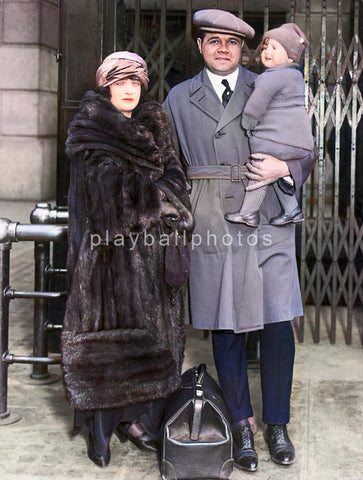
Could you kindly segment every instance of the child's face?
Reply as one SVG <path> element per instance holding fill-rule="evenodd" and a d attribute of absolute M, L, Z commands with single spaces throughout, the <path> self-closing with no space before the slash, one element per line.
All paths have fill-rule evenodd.
<path fill-rule="evenodd" d="M 125 78 L 114 83 L 110 85 L 110 89 L 111 97 L 110 99 L 111 103 L 127 117 L 131 117 L 132 112 L 139 102 L 141 93 L 141 84 L 139 80 L 129 78 Z"/>
<path fill-rule="evenodd" d="M 289 60 L 287 52 L 283 46 L 278 42 L 274 39 L 266 38 L 263 43 L 262 47 L 261 56 L 261 61 L 265 67 L 269 68 L 281 65 L 287 63 Z"/>

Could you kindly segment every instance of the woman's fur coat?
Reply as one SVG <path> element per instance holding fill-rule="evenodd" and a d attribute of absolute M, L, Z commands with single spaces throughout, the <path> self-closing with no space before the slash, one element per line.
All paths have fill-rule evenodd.
<path fill-rule="evenodd" d="M 181 292 L 177 293 L 177 301 L 173 306 L 170 300 L 171 290 L 164 280 L 165 243 L 160 242 L 169 232 L 161 217 L 160 189 L 184 219 L 191 219 L 185 176 L 172 148 L 167 117 L 158 103 L 145 96 L 134 111 L 132 119 L 126 119 L 111 103 L 106 96 L 96 91 L 87 91 L 81 103 L 80 108 L 69 128 L 66 150 L 71 162 L 71 177 L 69 193 L 69 244 L 68 261 L 69 291 L 62 340 L 62 366 L 67 396 L 73 408 L 84 410 L 121 407 L 167 396 L 179 387 L 184 345 L 182 301 Z"/>

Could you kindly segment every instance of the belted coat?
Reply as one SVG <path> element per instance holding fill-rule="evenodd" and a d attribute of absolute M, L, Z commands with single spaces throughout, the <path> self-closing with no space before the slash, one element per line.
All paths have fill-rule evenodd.
<path fill-rule="evenodd" d="M 232 224 L 225 220 L 224 213 L 239 210 L 244 194 L 244 188 L 241 181 L 202 179 L 192 180 L 191 200 L 195 226 L 190 244 L 191 266 L 189 281 L 189 292 L 191 319 L 194 327 L 202 329 L 230 329 L 237 333 L 261 329 L 264 324 L 289 320 L 303 314 L 295 252 L 295 228 L 293 224 L 278 227 L 269 225 L 268 219 L 280 213 L 280 207 L 272 188 L 268 189 L 266 197 L 260 211 L 261 220 L 258 229 L 241 224 Z M 211 84 L 205 69 L 192 78 L 174 87 L 170 92 L 164 103 L 171 127 L 174 147 L 182 159 L 186 167 L 228 164 L 245 164 L 249 156 L 248 139 L 241 126 L 241 116 L 246 102 L 253 90 L 255 75 L 239 65 L 239 73 L 235 89 L 227 107 L 223 107 Z M 287 162 L 297 189 L 307 179 L 314 162 L 313 154 L 303 159 Z"/>

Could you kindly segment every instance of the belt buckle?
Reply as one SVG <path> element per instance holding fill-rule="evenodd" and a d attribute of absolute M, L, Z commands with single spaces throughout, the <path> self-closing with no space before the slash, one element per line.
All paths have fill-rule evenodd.
<path fill-rule="evenodd" d="M 238 164 L 231 164 L 230 167 L 230 181 L 233 182 L 237 182 L 241 181 L 240 172 L 240 165 Z M 236 171 L 237 169 L 237 173 Z"/>

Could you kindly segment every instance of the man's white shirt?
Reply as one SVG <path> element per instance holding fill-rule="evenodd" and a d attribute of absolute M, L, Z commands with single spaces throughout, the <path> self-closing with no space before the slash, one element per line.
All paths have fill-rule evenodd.
<path fill-rule="evenodd" d="M 238 68 L 233 72 L 225 76 L 216 75 L 207 69 L 206 70 L 211 83 L 221 102 L 222 104 L 222 95 L 225 90 L 226 87 L 222 84 L 222 80 L 226 79 L 228 82 L 232 91 L 234 91 L 237 81 L 239 71 Z"/>

